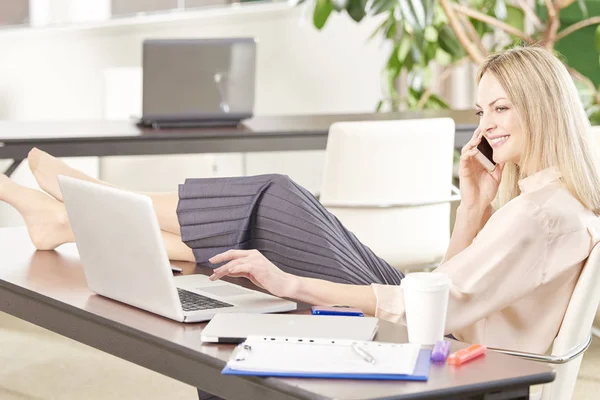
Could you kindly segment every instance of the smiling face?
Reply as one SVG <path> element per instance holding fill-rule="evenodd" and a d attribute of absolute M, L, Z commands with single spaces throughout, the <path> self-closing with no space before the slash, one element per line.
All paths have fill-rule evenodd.
<path fill-rule="evenodd" d="M 510 101 L 505 91 L 493 74 L 486 72 L 482 77 L 479 83 L 477 94 L 477 102 L 476 107 L 477 113 L 480 117 L 479 127 L 492 146 L 493 150 L 493 158 L 496 163 L 504 163 L 510 161 L 519 164 L 521 156 L 521 150 L 524 137 L 516 110 Z"/>

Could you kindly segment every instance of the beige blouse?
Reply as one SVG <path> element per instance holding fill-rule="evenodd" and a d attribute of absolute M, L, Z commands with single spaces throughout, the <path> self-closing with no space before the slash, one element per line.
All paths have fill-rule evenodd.
<path fill-rule="evenodd" d="M 494 213 L 470 245 L 435 270 L 448 274 L 452 282 L 447 316 L 446 331 L 462 341 L 490 346 L 540 353 L 547 352 L 557 333 L 584 262 L 600 238 L 600 219 L 578 202 L 560 182 L 560 172 L 555 168 L 548 168 L 518 182 L 521 194 Z M 402 287 L 397 286 L 372 284 L 377 300 L 376 317 L 405 324 L 405 316 Z"/>

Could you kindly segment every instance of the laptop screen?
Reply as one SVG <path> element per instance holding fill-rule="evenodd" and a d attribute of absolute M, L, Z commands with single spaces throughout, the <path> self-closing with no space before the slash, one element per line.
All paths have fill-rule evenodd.
<path fill-rule="evenodd" d="M 238 115 L 252 115 L 255 93 L 256 41 L 252 38 L 225 38 L 223 39 L 182 39 L 146 40 L 143 44 L 143 117 L 150 119 L 186 119 L 225 118 Z"/>

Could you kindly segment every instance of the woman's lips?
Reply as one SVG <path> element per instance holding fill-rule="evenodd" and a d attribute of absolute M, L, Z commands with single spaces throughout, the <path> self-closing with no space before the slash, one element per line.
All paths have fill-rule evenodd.
<path fill-rule="evenodd" d="M 506 142 L 506 140 L 511 136 L 509 135 L 504 135 L 506 136 L 496 137 L 492 139 L 488 139 L 489 142 L 492 148 L 497 148 L 499 147 Z"/>

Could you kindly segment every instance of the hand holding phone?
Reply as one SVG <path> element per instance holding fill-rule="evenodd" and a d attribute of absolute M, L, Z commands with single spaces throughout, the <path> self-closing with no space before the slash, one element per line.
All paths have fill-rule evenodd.
<path fill-rule="evenodd" d="M 494 161 L 492 147 L 483 134 L 483 130 L 479 127 L 473 134 L 472 139 L 462 148 L 460 160 L 459 171 L 461 199 L 461 204 L 469 208 L 485 210 L 493 201 L 497 194 L 500 182 L 502 178 L 503 164 L 499 162 L 498 166 Z"/>
<path fill-rule="evenodd" d="M 494 171 L 496 167 L 496 164 L 493 159 L 493 150 L 487 139 L 483 135 L 480 142 L 477 146 L 479 153 L 475 157 L 490 173 Z"/>

